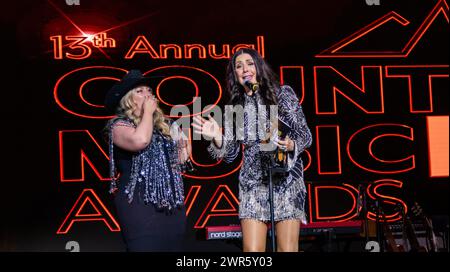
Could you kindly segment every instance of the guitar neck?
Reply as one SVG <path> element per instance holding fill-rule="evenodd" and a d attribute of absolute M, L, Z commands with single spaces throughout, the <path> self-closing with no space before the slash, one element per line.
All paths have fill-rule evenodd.
<path fill-rule="evenodd" d="M 421 246 L 419 242 L 413 225 L 409 217 L 405 215 L 404 220 L 404 225 L 407 237 L 410 243 L 411 247 L 411 251 L 423 252 L 427 252 L 427 250 L 425 247 Z"/>
<path fill-rule="evenodd" d="M 425 227 L 426 233 L 427 245 L 429 245 L 429 250 L 435 252 L 437 251 L 437 243 L 432 224 L 432 221 L 427 217 L 423 211 L 423 210 L 417 202 L 415 202 L 414 205 L 411 210 L 421 221 L 424 227 Z M 424 251 L 428 251 L 426 247 Z"/>
<path fill-rule="evenodd" d="M 425 226 L 426 230 L 426 237 L 430 247 L 430 251 L 435 252 L 437 252 L 437 244 L 436 239 L 433 228 L 431 220 L 426 216 L 422 213 L 421 212 L 420 217 L 422 221 Z"/>

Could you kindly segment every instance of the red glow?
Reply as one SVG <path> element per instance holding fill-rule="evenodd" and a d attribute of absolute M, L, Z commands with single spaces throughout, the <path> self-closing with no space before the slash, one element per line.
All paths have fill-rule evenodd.
<path fill-rule="evenodd" d="M 362 87 L 357 86 L 353 81 L 349 79 L 338 71 L 332 66 L 314 66 L 314 89 L 316 112 L 317 115 L 322 115 L 337 114 L 336 100 L 336 93 L 338 93 L 344 97 L 360 109 L 367 114 L 380 114 L 384 113 L 384 103 L 382 67 L 380 66 L 361 66 L 361 75 Z M 323 111 L 319 110 L 319 93 L 323 96 L 323 92 L 319 92 L 318 81 L 318 76 L 319 70 L 331 70 L 341 78 L 345 80 L 347 84 L 351 89 L 345 92 L 340 89 L 333 85 L 333 111 Z M 378 110 L 367 110 L 350 96 L 346 92 L 352 92 L 352 96 L 358 96 L 367 98 L 370 93 L 366 93 L 366 89 L 370 89 L 373 92 L 378 91 L 380 101 L 370 101 L 371 105 L 377 105 Z M 378 82 L 373 82 L 367 83 L 365 80 L 365 74 L 368 69 L 371 72 L 371 70 L 377 70 L 376 74 L 378 78 Z M 373 90 L 372 84 L 380 88 L 377 90 Z"/>
<path fill-rule="evenodd" d="M 402 78 L 407 80 L 408 84 L 409 99 L 410 113 L 430 113 L 434 112 L 433 106 L 433 102 L 432 93 L 433 95 L 432 80 L 434 78 L 449 78 L 448 70 L 449 66 L 447 65 L 390 65 L 385 67 L 385 73 L 387 78 Z M 414 69 L 422 69 L 427 71 L 428 83 L 427 90 L 428 94 L 428 98 L 418 102 L 425 103 L 430 103 L 428 109 L 424 110 L 417 110 L 414 108 L 413 97 L 414 99 L 413 91 L 413 87 L 412 80 Z M 419 90 L 422 92 L 425 90 Z M 418 88 L 417 86 L 414 87 Z"/>
<path fill-rule="evenodd" d="M 357 195 L 358 191 L 356 188 L 348 184 L 343 184 L 343 186 L 328 186 L 319 185 L 314 187 L 315 207 L 316 217 L 318 221 L 327 221 L 332 220 L 338 222 L 346 221 L 351 219 L 357 216 L 356 212 L 356 203 L 357 203 L 355 195 Z M 353 203 L 351 208 L 346 213 L 335 216 L 320 216 L 319 205 L 320 207 L 319 196 L 319 189 L 332 189 L 341 190 L 347 192 L 351 197 Z M 349 214 L 354 213 L 353 216 Z"/>
<path fill-rule="evenodd" d="M 315 57 L 322 58 L 350 58 L 354 57 L 361 58 L 359 57 L 370 58 L 384 58 L 393 57 L 406 58 L 412 51 L 435 20 L 438 15 L 442 13 L 448 23 L 449 21 L 449 7 L 446 0 L 439 0 L 432 10 L 401 51 L 391 51 L 369 52 L 338 52 L 343 48 L 388 22 L 393 20 L 405 27 L 411 23 L 400 15 L 393 11 L 390 12 L 337 43 L 319 54 Z"/>
<path fill-rule="evenodd" d="M 236 197 L 227 185 L 219 185 L 213 195 L 209 200 L 203 211 L 198 219 L 195 224 L 194 228 L 204 228 L 211 217 L 220 216 L 236 216 L 238 215 L 236 206 L 240 203 Z M 231 207 L 227 209 L 216 209 L 217 205 L 223 197 L 226 197 L 226 201 Z M 233 204 L 230 199 L 234 201 Z"/>
<path fill-rule="evenodd" d="M 401 124 L 395 124 L 385 123 L 383 124 L 377 124 L 364 127 L 352 134 L 347 143 L 347 153 L 351 161 L 358 167 L 367 171 L 376 173 L 381 174 L 392 174 L 406 172 L 411 170 L 415 168 L 415 156 L 411 155 L 405 158 L 397 160 L 391 160 L 389 161 L 380 159 L 372 153 L 372 145 L 375 141 L 385 137 L 397 137 L 409 140 L 409 141 L 414 142 L 413 130 L 411 127 Z M 367 152 L 373 158 L 377 161 L 383 162 L 385 164 L 392 164 L 394 165 L 399 162 L 409 162 L 407 167 L 403 166 L 397 170 L 375 170 L 367 167 L 358 162 L 354 158 L 352 154 L 351 144 L 354 140 L 355 136 L 359 136 L 360 133 L 366 130 L 378 127 L 384 127 L 382 126 L 393 127 L 402 127 L 408 129 L 410 135 L 387 133 L 383 133 L 373 138 L 369 143 Z M 357 152 L 361 152 L 360 150 Z"/>
<path fill-rule="evenodd" d="M 169 115 L 164 115 L 171 118 L 173 118 L 192 117 L 198 115 L 200 115 L 206 112 L 207 112 L 217 105 L 220 100 L 222 96 L 222 89 L 221 85 L 217 79 L 210 73 L 202 69 L 190 66 L 178 65 L 174 65 L 170 66 L 163 66 L 152 69 L 144 73 L 144 75 L 151 75 L 151 73 L 159 70 L 166 69 L 179 68 L 183 68 L 195 70 L 205 74 L 209 76 L 217 85 L 219 91 L 217 100 L 211 105 L 208 107 L 197 113 L 190 114 L 188 115 L 175 116 Z"/>
<path fill-rule="evenodd" d="M 84 81 L 81 85 L 79 89 L 79 95 L 82 101 L 88 105 L 92 106 L 93 107 L 103 108 L 106 106 L 102 105 L 99 105 L 91 103 L 86 100 L 83 95 L 83 91 L 86 84 L 90 83 L 91 81 L 100 80 L 112 80 L 119 81 L 119 79 L 111 77 L 94 77 L 94 78 Z"/>
<path fill-rule="evenodd" d="M 104 116 L 97 116 L 81 114 L 78 113 L 69 109 L 60 101 L 58 92 L 60 91 L 59 85 L 60 85 L 62 81 L 78 71 L 93 69 L 109 69 L 122 71 L 126 74 L 127 70 L 119 68 L 112 67 L 106 66 L 86 66 L 88 67 L 84 67 L 76 69 L 75 69 L 65 74 L 61 77 L 58 80 L 55 85 L 53 94 L 55 101 L 58 105 L 61 108 L 67 112 L 76 116 L 83 117 L 81 118 L 103 119 L 109 119 L 113 117 L 114 117 L 114 115 Z M 83 82 L 80 88 L 79 93 L 81 93 L 84 82 Z M 120 80 L 118 79 L 112 79 L 115 80 Z"/>
<path fill-rule="evenodd" d="M 65 165 L 64 161 L 63 136 L 64 133 L 87 133 L 87 134 L 94 144 L 98 147 L 97 151 L 98 151 L 109 161 L 109 157 L 104 151 L 92 135 L 88 130 L 63 130 L 59 132 L 59 147 L 60 169 L 60 178 L 61 182 L 79 182 L 85 180 L 85 171 L 84 167 L 86 162 L 87 162 L 96 175 L 100 180 L 105 181 L 112 180 L 108 177 L 104 178 L 100 173 L 92 162 L 87 155 L 84 150 L 80 150 L 81 179 L 66 179 L 64 172 Z"/>
<path fill-rule="evenodd" d="M 119 225 L 103 203 L 95 193 L 93 189 L 84 189 L 67 215 L 63 222 L 58 229 L 57 234 L 67 234 L 75 222 L 100 221 L 104 223 L 108 227 L 111 232 L 117 232 L 121 230 Z M 82 212 L 82 211 L 88 202 L 96 212 L 91 214 Z"/>
<path fill-rule="evenodd" d="M 449 177 L 449 116 L 427 116 L 427 127 L 428 143 L 429 165 L 429 177 Z"/>
<path fill-rule="evenodd" d="M 280 66 L 280 84 L 282 85 L 286 84 L 284 82 L 284 71 L 290 69 L 299 69 L 300 75 L 299 73 L 299 77 L 301 81 L 301 88 L 299 98 L 299 103 L 302 104 L 305 95 L 304 94 L 305 90 L 304 81 L 304 71 L 303 66 Z"/>
<path fill-rule="evenodd" d="M 381 199 L 382 203 L 389 204 L 393 206 L 400 203 L 403 207 L 405 215 L 408 211 L 408 208 L 405 202 L 398 198 L 387 196 L 380 193 L 378 191 L 379 188 L 385 186 L 391 186 L 399 188 L 402 188 L 403 182 L 397 180 L 389 179 L 381 179 L 374 182 L 367 187 L 367 195 L 373 200 L 377 199 Z M 391 214 L 385 213 L 386 222 L 394 222 L 402 218 L 401 212 L 397 211 Z M 371 220 L 376 220 L 376 213 L 368 211 L 367 218 Z M 378 219 L 383 222 L 384 220 L 382 216 Z"/>
<path fill-rule="evenodd" d="M 160 87 L 163 83 L 164 82 L 171 79 L 183 79 L 188 81 L 194 85 L 195 91 L 194 99 L 191 101 L 182 105 L 186 106 L 195 103 L 193 102 L 197 99 L 199 92 L 198 86 L 195 82 L 195 81 L 187 77 L 183 76 L 170 76 L 165 78 L 158 84 L 158 85 L 156 88 L 156 94 L 159 100 L 163 103 L 169 106 L 175 107 L 179 106 L 177 105 L 171 104 L 163 100 L 160 95 Z"/>
<path fill-rule="evenodd" d="M 325 175 L 342 174 L 341 163 L 341 154 L 340 149 L 341 151 L 340 142 L 340 136 L 339 125 L 318 125 L 320 126 L 316 126 L 316 134 L 317 158 L 318 164 L 317 162 L 318 167 L 318 171 L 319 175 Z M 337 168 L 338 166 L 338 171 L 332 172 L 331 171 L 325 172 L 321 170 L 321 164 L 320 147 L 319 132 L 320 128 L 325 128 L 336 128 L 337 141 L 336 142 L 336 147 L 338 158 L 338 163 Z"/>
<path fill-rule="evenodd" d="M 201 186 L 199 185 L 192 185 L 189 189 L 188 193 L 186 195 L 184 203 L 186 207 L 186 214 L 187 216 L 190 212 L 194 204 L 201 189 Z"/>

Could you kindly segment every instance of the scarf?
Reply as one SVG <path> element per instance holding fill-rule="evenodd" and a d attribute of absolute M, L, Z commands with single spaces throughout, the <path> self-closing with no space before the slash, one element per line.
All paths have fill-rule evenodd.
<path fill-rule="evenodd" d="M 129 181 L 125 188 L 125 193 L 130 204 L 137 193 L 140 200 L 146 204 L 153 203 L 157 209 L 162 210 L 170 211 L 176 208 L 181 208 L 184 204 L 184 191 L 181 173 L 181 164 L 179 160 L 179 146 L 176 141 L 162 134 L 159 130 L 155 128 L 152 136 L 151 143 L 143 149 L 133 154 L 131 172 Z M 136 127 L 131 120 L 118 119 L 109 126 L 109 140 L 110 172 L 111 180 L 110 193 L 117 191 L 117 178 L 116 167 L 114 161 L 114 146 L 112 136 L 112 129 L 118 120 L 124 121 L 134 127 Z"/>

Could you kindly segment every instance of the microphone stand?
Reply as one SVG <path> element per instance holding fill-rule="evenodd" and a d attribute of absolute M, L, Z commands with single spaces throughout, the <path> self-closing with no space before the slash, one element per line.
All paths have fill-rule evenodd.
<path fill-rule="evenodd" d="M 362 198 L 363 204 L 363 208 L 362 208 L 364 212 L 363 211 L 364 220 L 365 234 L 366 243 L 368 243 L 369 239 L 369 227 L 367 215 L 367 201 L 365 189 L 363 186 Z"/>
<path fill-rule="evenodd" d="M 362 184 L 361 183 L 358 187 L 358 196 L 357 209 L 357 213 L 358 217 L 363 219 L 364 221 L 364 236 L 366 240 L 366 245 L 369 241 L 369 223 L 367 219 L 367 212 L 366 191 L 366 187 Z"/>
<path fill-rule="evenodd" d="M 358 189 L 358 217 L 360 214 L 363 218 L 364 222 L 365 235 L 365 239 L 366 245 L 369 241 L 369 227 L 367 215 L 367 203 L 366 188 L 367 190 L 366 184 L 360 184 Z M 359 210 L 360 208 L 361 210 L 360 212 Z"/>
<path fill-rule="evenodd" d="M 276 250 L 275 228 L 274 211 L 274 207 L 273 188 L 274 184 L 273 183 L 273 176 L 276 174 L 281 174 L 285 175 L 287 172 L 287 165 L 286 163 L 282 163 L 281 167 L 275 160 L 275 156 L 277 156 L 279 151 L 278 147 L 274 154 L 270 156 L 269 175 L 269 200 L 270 214 L 271 228 L 270 232 L 271 240 L 271 247 L 273 252 L 277 251 Z M 281 151 L 284 152 L 285 160 L 287 159 L 287 151 Z"/>
<path fill-rule="evenodd" d="M 385 252 L 385 246 L 384 239 L 385 241 L 384 233 L 381 227 L 380 216 L 382 213 L 384 217 L 384 215 L 383 211 L 381 209 L 380 203 L 378 199 L 375 200 L 376 214 L 376 232 L 378 244 L 380 245 L 380 252 Z M 386 223 L 385 221 L 384 224 Z"/>

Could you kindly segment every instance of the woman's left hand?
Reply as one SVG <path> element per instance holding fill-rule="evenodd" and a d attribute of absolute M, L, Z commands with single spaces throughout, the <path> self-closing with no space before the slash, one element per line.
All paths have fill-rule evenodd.
<path fill-rule="evenodd" d="M 285 140 L 281 140 L 279 139 L 275 141 L 276 145 L 281 148 L 287 150 L 289 152 L 294 150 L 294 142 L 288 137 L 286 137 Z"/>

